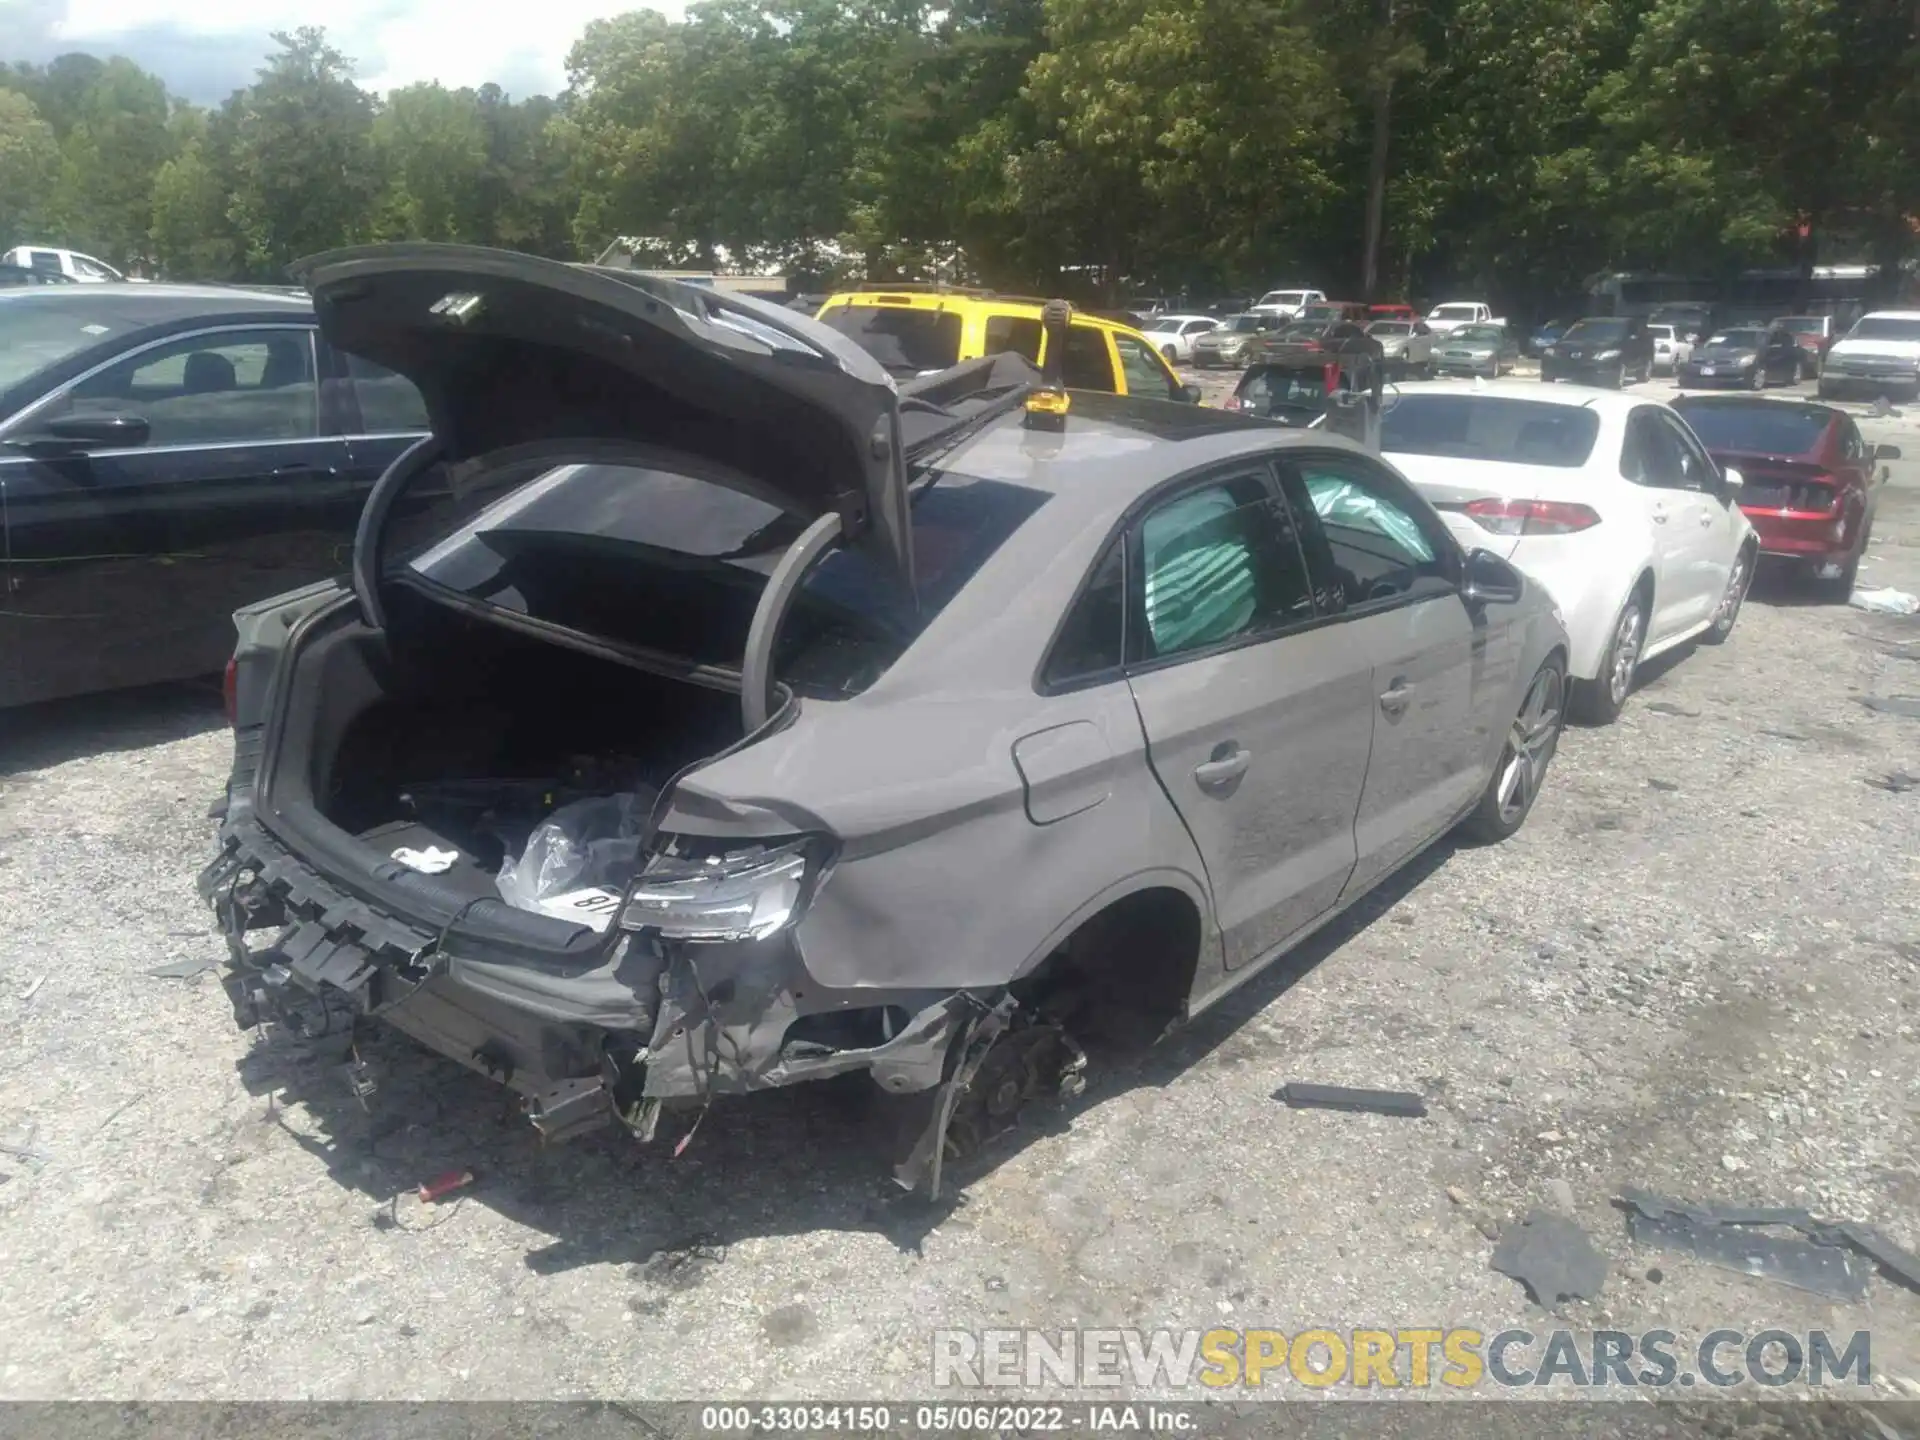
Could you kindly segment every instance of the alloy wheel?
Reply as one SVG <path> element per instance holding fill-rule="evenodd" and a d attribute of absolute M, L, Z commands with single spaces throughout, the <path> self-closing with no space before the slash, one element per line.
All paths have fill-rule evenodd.
<path fill-rule="evenodd" d="M 1750 568 L 1748 553 L 1743 549 L 1737 556 L 1730 571 L 1727 586 L 1714 613 L 1712 628 L 1716 634 L 1724 635 L 1732 628 L 1746 593 Z"/>
<path fill-rule="evenodd" d="M 1639 601 L 1630 600 L 1623 610 L 1617 625 L 1611 652 L 1612 658 L 1607 678 L 1609 697 L 1616 708 L 1624 703 L 1631 688 L 1643 639 L 1644 624 Z"/>
<path fill-rule="evenodd" d="M 1499 818 L 1503 826 L 1514 826 L 1528 812 L 1542 785 L 1561 729 L 1564 685 L 1560 671 L 1549 664 L 1537 674 L 1512 725 L 1502 759 L 1502 770 L 1496 793 Z"/>

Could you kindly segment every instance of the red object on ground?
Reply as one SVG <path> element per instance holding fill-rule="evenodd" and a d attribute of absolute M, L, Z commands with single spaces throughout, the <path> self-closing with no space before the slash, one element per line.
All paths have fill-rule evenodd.
<path fill-rule="evenodd" d="M 421 1203 L 432 1203 L 452 1192 L 470 1185 L 475 1177 L 469 1169 L 448 1172 L 417 1187 Z"/>

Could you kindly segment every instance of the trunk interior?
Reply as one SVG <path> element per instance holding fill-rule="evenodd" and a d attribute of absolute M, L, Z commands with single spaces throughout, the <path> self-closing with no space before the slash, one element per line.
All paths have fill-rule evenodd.
<path fill-rule="evenodd" d="M 359 873 L 390 863 L 397 847 L 455 849 L 459 858 L 443 871 L 428 870 L 442 899 L 498 899 L 495 879 L 504 860 L 518 856 L 535 826 L 558 807 L 591 797 L 635 795 L 630 812 L 643 820 L 656 794 L 678 770 L 735 742 L 743 734 L 738 694 L 653 674 L 463 614 L 401 585 L 388 592 L 389 621 L 384 638 L 355 621 L 313 639 L 302 652 L 280 710 L 285 723 L 271 786 L 270 814 L 314 850 Z"/>

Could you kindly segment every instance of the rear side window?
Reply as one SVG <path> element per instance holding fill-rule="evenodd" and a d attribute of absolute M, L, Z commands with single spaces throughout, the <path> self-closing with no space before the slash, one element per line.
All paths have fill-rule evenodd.
<path fill-rule="evenodd" d="M 1138 639 L 1129 638 L 1132 658 L 1147 662 L 1272 632 L 1315 615 L 1304 555 L 1289 510 L 1273 490 L 1264 468 L 1190 489 L 1144 517 L 1133 544 Z"/>
<path fill-rule="evenodd" d="M 1069 329 L 1062 364 L 1062 378 L 1066 388 L 1112 393 L 1116 392 L 1114 369 L 1105 333 L 1093 327 L 1074 326 Z"/>
<path fill-rule="evenodd" d="M 1010 352 L 1019 354 L 1038 365 L 1041 346 L 1042 332 L 1041 322 L 1035 319 L 997 315 L 987 317 L 985 324 L 985 351 L 989 354 Z"/>
<path fill-rule="evenodd" d="M 947 368 L 959 362 L 962 339 L 962 322 L 959 314 L 943 311 L 872 305 L 849 305 L 830 308 L 820 316 L 821 322 L 864 347 L 880 364 L 898 377 Z"/>

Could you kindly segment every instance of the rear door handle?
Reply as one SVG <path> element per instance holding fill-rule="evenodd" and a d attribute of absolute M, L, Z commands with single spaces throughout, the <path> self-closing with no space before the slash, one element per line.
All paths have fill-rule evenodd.
<path fill-rule="evenodd" d="M 1396 677 L 1389 689 L 1379 695 L 1379 702 L 1383 710 L 1391 716 L 1404 712 L 1408 705 L 1414 689 L 1406 683 L 1404 677 Z"/>
<path fill-rule="evenodd" d="M 1231 741 L 1215 748 L 1214 758 L 1195 767 L 1193 774 L 1196 782 L 1203 790 L 1218 790 L 1226 787 L 1243 775 L 1250 766 L 1252 756 L 1250 751 Z"/>
<path fill-rule="evenodd" d="M 306 463 L 294 463 L 277 467 L 272 472 L 274 479 L 307 477 L 334 478 L 339 474 L 338 468 Z"/>
<path fill-rule="evenodd" d="M 1655 524 L 1665 524 L 1669 518 L 1668 513 L 1663 506 L 1655 506 L 1651 512 L 1651 518 Z"/>

